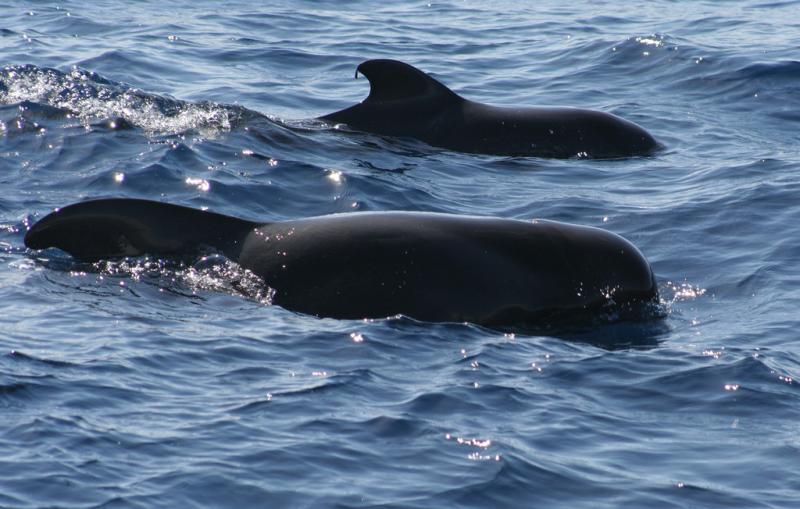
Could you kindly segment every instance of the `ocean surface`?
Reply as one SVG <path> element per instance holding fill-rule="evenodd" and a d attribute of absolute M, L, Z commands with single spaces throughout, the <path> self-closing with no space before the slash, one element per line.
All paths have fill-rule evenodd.
<path fill-rule="evenodd" d="M 420 1 L 179 1 L 0 2 L 0 508 L 307 507 L 800 508 L 800 4 L 796 1 Z M 135 197 L 166 201 L 264 221 L 344 212 L 406 210 L 557 220 L 600 227 L 627 237 L 647 256 L 657 276 L 664 316 L 637 322 L 598 323 L 594 328 L 510 334 L 469 324 L 424 323 L 401 317 L 365 321 L 321 319 L 270 306 L 259 280 L 227 260 L 215 258 L 186 263 L 148 258 L 85 264 L 56 249 L 34 252 L 22 244 L 26 228 L 58 206 L 97 197 Z M 666 147 L 653 156 L 618 160 L 514 158 L 457 153 L 413 141 L 331 129 L 313 118 L 361 101 L 370 90 L 366 79 L 352 79 L 356 65 L 369 58 L 398 58 L 424 70 L 469 99 L 500 105 L 560 105 L 609 111 L 644 126 Z"/>

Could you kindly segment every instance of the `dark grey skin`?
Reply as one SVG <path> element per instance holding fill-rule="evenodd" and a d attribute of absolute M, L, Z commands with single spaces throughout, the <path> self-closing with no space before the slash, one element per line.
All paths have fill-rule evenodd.
<path fill-rule="evenodd" d="M 517 108 L 490 106 L 465 99 L 417 68 L 399 61 L 381 59 L 364 61 L 355 71 L 366 76 L 370 84 L 370 94 L 363 102 L 343 110 L 319 117 L 326 122 L 344 124 L 356 130 L 391 136 L 411 137 L 435 146 L 463 152 L 515 156 L 616 158 L 650 154 L 660 147 L 654 138 L 640 126 L 609 113 L 582 109 L 557 107 Z"/>
<path fill-rule="evenodd" d="M 262 278 L 275 292 L 273 302 L 287 309 L 318 316 L 347 319 L 378 318 L 402 314 L 419 320 L 439 322 L 466 322 L 499 327 L 534 326 L 554 317 L 572 318 L 607 309 L 657 301 L 657 287 L 650 266 L 636 247 L 618 235 L 595 228 L 548 221 L 527 221 L 414 212 L 371 212 L 340 214 L 269 223 L 259 223 L 171 204 L 135 199 L 104 199 L 70 205 L 45 216 L 26 233 L 25 245 L 33 249 L 57 247 L 84 261 L 146 254 L 195 256 L 209 245 Z"/>

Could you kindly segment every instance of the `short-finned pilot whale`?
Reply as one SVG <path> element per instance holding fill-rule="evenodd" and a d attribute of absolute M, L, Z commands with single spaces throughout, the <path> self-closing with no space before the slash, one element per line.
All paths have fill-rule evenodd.
<path fill-rule="evenodd" d="M 402 314 L 422 321 L 465 322 L 498 327 L 537 326 L 554 317 L 570 318 L 657 300 L 657 288 L 651 267 L 637 248 L 620 236 L 601 229 L 542 220 L 531 221 L 417 212 L 357 212 L 266 223 L 255 222 L 177 205 L 138 199 L 101 199 L 70 205 L 52 212 L 32 226 L 24 237 L 26 246 L 33 249 L 57 247 L 79 259 L 89 261 L 146 254 L 166 256 L 195 255 L 210 246 L 260 277 L 274 292 L 273 303 L 291 310 L 323 317 L 348 319 L 379 318 Z"/>
<path fill-rule="evenodd" d="M 497 107 L 466 100 L 424 72 L 406 63 L 387 59 L 375 59 L 361 63 L 355 72 L 365 75 L 370 84 L 370 93 L 363 102 L 319 118 L 330 123 L 345 124 L 353 129 L 383 135 L 415 138 L 430 145 L 464 152 L 515 156 L 615 158 L 650 154 L 660 146 L 648 132 L 636 124 L 609 113 L 591 110 L 561 107 Z"/>

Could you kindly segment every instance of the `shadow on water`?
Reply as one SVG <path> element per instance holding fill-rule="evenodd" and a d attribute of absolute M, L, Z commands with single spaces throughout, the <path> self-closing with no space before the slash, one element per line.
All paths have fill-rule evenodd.
<path fill-rule="evenodd" d="M 546 336 L 573 343 L 585 344 L 608 350 L 647 349 L 658 348 L 661 340 L 666 338 L 672 330 L 665 320 L 667 314 L 661 304 L 649 302 L 631 305 L 578 312 L 570 311 L 542 318 L 533 322 L 506 328 L 497 328 L 503 332 L 513 334 L 517 337 L 524 336 Z"/>
<path fill-rule="evenodd" d="M 565 341 L 587 344 L 608 350 L 640 349 L 645 350 L 659 347 L 662 340 L 666 340 L 671 329 L 662 316 L 654 316 L 649 319 L 643 319 L 639 321 L 624 321 L 601 324 L 595 327 L 586 326 L 582 330 L 577 328 L 553 331 L 549 335 Z"/>
<path fill-rule="evenodd" d="M 570 322 L 562 318 L 556 323 L 500 328 L 490 327 L 467 323 L 439 323 L 438 325 L 450 327 L 466 327 L 474 330 L 483 335 L 487 334 L 493 336 L 499 333 L 521 342 L 527 338 L 548 337 L 572 343 L 588 345 L 610 351 L 623 350 L 646 350 L 658 348 L 668 337 L 672 329 L 665 319 L 666 315 L 660 310 L 656 311 L 652 309 L 646 313 L 635 318 L 630 317 L 617 321 L 611 321 L 607 318 L 587 317 Z M 400 315 L 383 319 L 387 325 L 397 332 L 409 331 L 426 334 L 430 334 L 431 323 L 420 321 Z M 447 335 L 457 337 L 456 333 Z"/>

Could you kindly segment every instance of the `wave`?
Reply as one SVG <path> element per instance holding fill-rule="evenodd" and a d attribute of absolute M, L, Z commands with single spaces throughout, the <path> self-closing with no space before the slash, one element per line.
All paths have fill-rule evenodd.
<path fill-rule="evenodd" d="M 113 129 L 123 128 L 130 124 L 150 133 L 164 135 L 181 133 L 191 130 L 199 131 L 208 136 L 220 131 L 229 131 L 256 114 L 240 106 L 223 105 L 208 101 L 194 103 L 151 94 L 125 84 L 108 80 L 93 72 L 75 68 L 68 72 L 28 65 L 4 67 L 0 73 L 0 104 L 20 104 L 21 110 L 34 109 L 36 114 L 44 114 L 52 117 L 58 115 L 65 119 L 74 119 L 83 124 L 88 124 L 105 121 L 106 126 Z"/>

